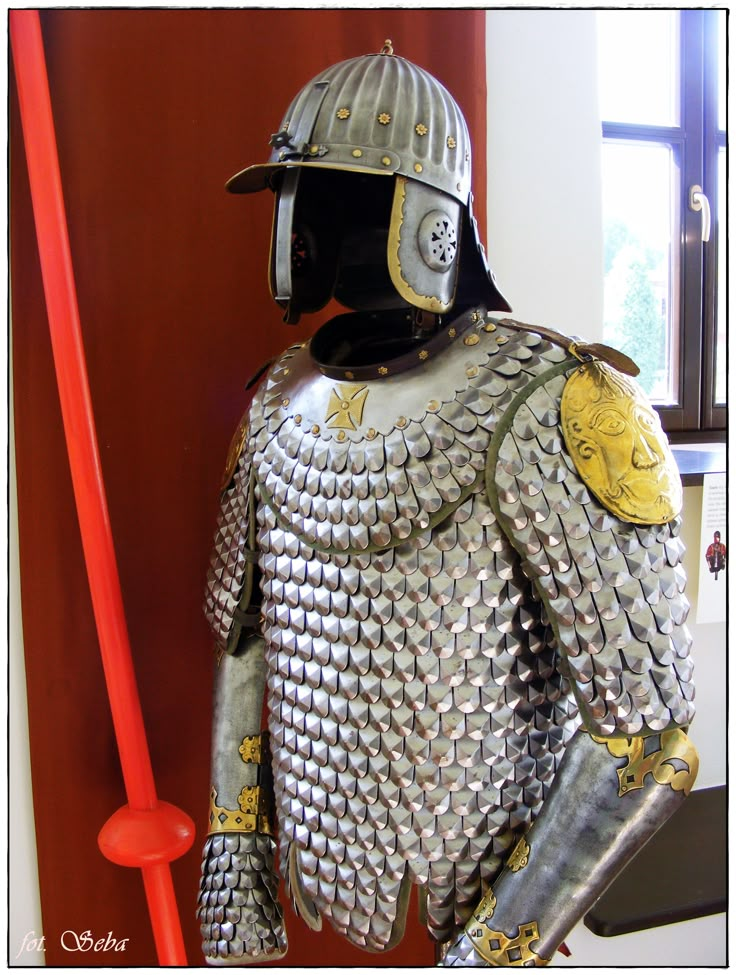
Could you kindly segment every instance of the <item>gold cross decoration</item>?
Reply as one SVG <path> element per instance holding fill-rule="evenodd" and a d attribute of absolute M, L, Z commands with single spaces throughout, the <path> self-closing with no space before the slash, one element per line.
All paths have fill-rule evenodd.
<path fill-rule="evenodd" d="M 473 928 L 470 923 L 465 929 L 478 953 L 490 966 L 513 967 L 545 967 L 549 961 L 538 954 L 529 946 L 540 938 L 537 921 L 532 921 L 519 925 L 519 934 L 515 938 L 511 938 L 501 931 L 492 930 L 483 924 Z"/>
<path fill-rule="evenodd" d="M 369 390 L 364 386 L 348 384 L 342 384 L 334 387 L 331 391 L 327 409 L 326 422 L 328 428 L 352 430 L 356 430 L 362 420 L 365 403 Z"/>

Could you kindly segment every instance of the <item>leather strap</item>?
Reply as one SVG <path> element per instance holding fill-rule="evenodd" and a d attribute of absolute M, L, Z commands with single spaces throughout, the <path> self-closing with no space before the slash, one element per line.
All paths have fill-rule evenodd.
<path fill-rule="evenodd" d="M 600 343 L 580 343 L 548 327 L 523 323 L 510 318 L 495 320 L 497 324 L 517 330 L 536 333 L 554 344 L 565 348 L 569 353 L 582 362 L 594 360 L 602 360 L 621 372 L 633 376 L 637 376 L 640 370 L 636 363 L 622 352 Z"/>

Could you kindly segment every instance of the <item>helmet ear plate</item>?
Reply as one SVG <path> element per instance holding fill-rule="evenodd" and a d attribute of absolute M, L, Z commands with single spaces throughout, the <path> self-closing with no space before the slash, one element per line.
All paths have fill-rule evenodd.
<path fill-rule="evenodd" d="M 462 204 L 441 191 L 404 177 L 397 177 L 388 238 L 388 264 L 392 282 L 400 296 L 417 308 L 439 314 L 447 312 L 454 302 L 457 279 L 459 239 L 457 229 L 461 224 Z"/>

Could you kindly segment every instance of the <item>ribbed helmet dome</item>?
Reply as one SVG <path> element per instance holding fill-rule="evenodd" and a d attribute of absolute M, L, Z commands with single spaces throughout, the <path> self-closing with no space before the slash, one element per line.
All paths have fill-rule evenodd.
<path fill-rule="evenodd" d="M 273 171 L 289 166 L 302 165 L 352 171 L 402 175 L 439 189 L 466 205 L 470 193 L 471 171 L 471 146 L 466 122 L 454 98 L 438 80 L 420 67 L 394 54 L 389 40 L 380 54 L 363 56 L 343 61 L 322 71 L 299 92 L 285 113 L 279 131 L 271 137 L 272 152 L 268 163 L 250 167 L 235 175 L 227 184 L 231 192 L 252 192 L 265 188 Z"/>

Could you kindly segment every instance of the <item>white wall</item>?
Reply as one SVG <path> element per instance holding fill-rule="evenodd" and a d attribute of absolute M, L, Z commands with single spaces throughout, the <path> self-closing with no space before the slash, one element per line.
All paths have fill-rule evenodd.
<path fill-rule="evenodd" d="M 8 530 L 9 568 L 8 606 L 9 622 L 8 670 L 9 674 L 8 699 L 9 703 L 8 728 L 10 746 L 8 753 L 9 823 L 5 835 L 9 837 L 9 886 L 8 949 L 9 963 L 14 966 L 35 966 L 45 964 L 43 951 L 25 951 L 17 957 L 23 945 L 43 936 L 42 928 L 37 863 L 34 814 L 32 798 L 25 667 L 21 612 L 20 576 L 18 542 L 17 499 L 12 403 L 12 375 L 9 370 L 10 381 L 8 430 L 9 434 Z"/>
<path fill-rule="evenodd" d="M 691 486 L 684 489 L 684 502 L 682 538 L 687 548 L 683 563 L 688 579 L 686 591 L 692 607 L 688 622 L 693 638 L 693 655 L 695 663 L 696 715 L 690 730 L 690 736 L 699 753 L 700 765 L 696 788 L 706 788 L 725 783 L 727 774 L 726 745 L 727 640 L 725 623 L 695 623 L 700 562 L 700 528 L 703 492 L 702 486 Z"/>
<path fill-rule="evenodd" d="M 500 288 L 513 307 L 513 316 L 523 321 L 549 325 L 567 333 L 598 341 L 602 336 L 603 283 L 602 274 L 602 225 L 600 195 L 600 120 L 597 100 L 595 18 L 591 11 L 549 10 L 489 10 L 486 17 L 488 108 L 488 255 Z"/>

